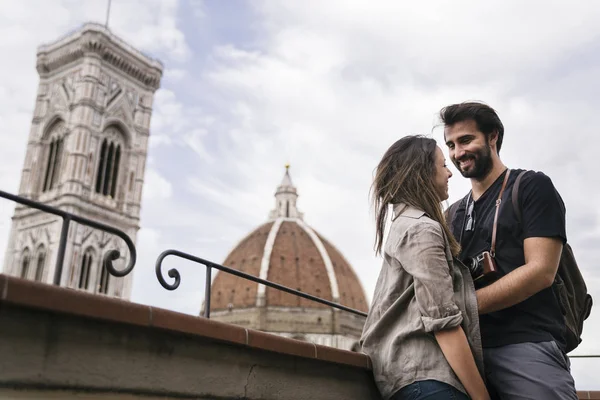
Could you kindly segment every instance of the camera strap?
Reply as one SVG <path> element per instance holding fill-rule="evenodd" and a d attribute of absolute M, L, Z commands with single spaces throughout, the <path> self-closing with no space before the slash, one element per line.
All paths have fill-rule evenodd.
<path fill-rule="evenodd" d="M 496 239 L 497 230 L 497 226 L 499 214 L 499 210 L 502 200 L 502 196 L 507 184 L 510 173 L 510 169 L 507 168 L 503 183 L 496 202 L 496 207 L 494 220 L 492 234 L 492 238 L 491 245 L 490 254 L 494 259 L 495 255 Z"/>

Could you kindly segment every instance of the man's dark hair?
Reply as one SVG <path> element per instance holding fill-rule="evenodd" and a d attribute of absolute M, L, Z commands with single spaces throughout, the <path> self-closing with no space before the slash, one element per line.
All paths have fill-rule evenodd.
<path fill-rule="evenodd" d="M 478 130 L 485 134 L 488 141 L 490 136 L 493 132 L 497 132 L 498 136 L 497 143 L 497 152 L 499 153 L 502 143 L 504 132 L 504 127 L 499 117 L 494 109 L 485 104 L 477 102 L 464 102 L 457 104 L 453 104 L 445 107 L 440 110 L 440 118 L 445 126 L 451 126 L 457 123 L 472 120 L 476 123 Z"/>

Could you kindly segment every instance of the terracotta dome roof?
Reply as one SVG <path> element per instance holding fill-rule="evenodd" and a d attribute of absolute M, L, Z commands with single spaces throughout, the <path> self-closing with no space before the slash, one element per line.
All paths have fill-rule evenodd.
<path fill-rule="evenodd" d="M 276 193 L 276 208 L 270 214 L 271 220 L 255 229 L 240 242 L 225 259 L 224 265 L 264 279 L 366 312 L 368 307 L 364 291 L 356 274 L 348 262 L 336 248 L 303 221 L 302 214 L 296 208 L 297 192 L 291 181 L 288 170 Z M 220 271 L 215 277 L 212 286 L 211 311 L 256 307 L 289 307 L 326 308 L 327 306 L 271 288 Z"/>

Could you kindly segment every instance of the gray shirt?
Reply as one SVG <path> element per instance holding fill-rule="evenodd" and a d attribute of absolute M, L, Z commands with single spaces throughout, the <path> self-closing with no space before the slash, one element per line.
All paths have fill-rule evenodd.
<path fill-rule="evenodd" d="M 452 257 L 448 241 L 440 224 L 430 218 L 423 211 L 398 203 L 394 208 L 394 214 L 383 252 L 384 261 L 377 283 L 370 311 L 365 323 L 361 340 L 363 352 L 371 357 L 375 381 L 384 399 L 388 399 L 401 388 L 416 381 L 432 379 L 447 383 L 466 393 L 465 389 L 446 360 L 435 338 L 433 332 L 461 325 L 465 332 L 479 370 L 483 377 L 483 361 L 476 295 L 469 269 Z"/>

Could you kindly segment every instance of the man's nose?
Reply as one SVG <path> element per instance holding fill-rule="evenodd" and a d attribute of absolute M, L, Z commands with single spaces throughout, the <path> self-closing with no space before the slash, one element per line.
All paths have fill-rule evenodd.
<path fill-rule="evenodd" d="M 465 154 L 466 153 L 463 147 L 461 146 L 456 146 L 454 150 L 454 155 L 457 160 L 461 159 Z"/>

